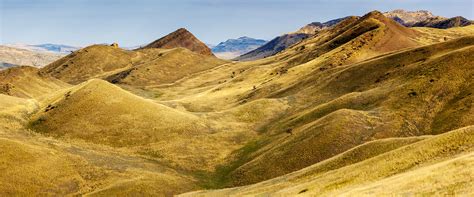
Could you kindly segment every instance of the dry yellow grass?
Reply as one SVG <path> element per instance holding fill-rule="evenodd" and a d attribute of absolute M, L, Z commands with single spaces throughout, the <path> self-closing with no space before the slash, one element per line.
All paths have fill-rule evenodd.
<path fill-rule="evenodd" d="M 425 139 L 413 139 L 413 141 L 406 141 L 402 140 L 398 143 L 394 143 L 393 150 L 387 149 L 385 153 L 377 154 L 369 153 L 375 150 L 368 148 L 380 143 L 387 145 L 397 141 L 386 140 L 357 147 L 332 159 L 284 176 L 253 185 L 213 191 L 204 191 L 188 193 L 181 196 L 239 196 L 243 195 L 258 196 L 291 196 L 296 195 L 311 196 L 315 195 L 322 196 L 385 195 L 416 195 L 451 194 L 465 195 L 472 194 L 473 159 L 474 141 L 474 127 L 470 126 Z M 321 171 L 331 165 L 338 165 L 344 158 L 357 152 L 371 155 L 360 162 L 358 155 L 355 163 Z"/>
<path fill-rule="evenodd" d="M 418 28 L 410 29 L 401 26 L 375 12 L 361 18 L 350 17 L 332 29 L 326 30 L 274 56 L 252 62 L 226 62 L 192 53 L 185 49 L 146 49 L 132 52 L 106 46 L 92 46 L 81 50 L 45 68 L 43 72 L 77 85 L 51 86 L 43 90 L 22 81 L 22 98 L 0 95 L 0 137 L 5 149 L 1 164 L 13 178 L 0 175 L 0 180 L 13 179 L 10 185 L 0 185 L 0 191 L 22 194 L 79 195 L 170 195 L 201 189 L 215 189 L 258 183 L 249 186 L 191 194 L 189 195 L 294 195 L 299 193 L 333 195 L 345 194 L 360 195 L 372 192 L 389 195 L 384 189 L 412 192 L 411 185 L 425 193 L 472 192 L 467 178 L 473 170 L 462 166 L 472 163 L 473 88 L 474 36 L 456 38 L 468 34 L 466 29 L 455 29 L 437 32 Z M 56 84 L 56 80 L 31 71 L 47 84 Z M 443 34 L 450 35 L 452 39 L 441 43 L 432 38 Z M 439 173 L 419 175 L 434 170 L 453 172 L 449 177 Z M 459 188 L 439 183 L 440 179 L 458 183 Z M 54 165 L 61 169 L 53 172 L 45 167 Z M 30 190 L 19 191 L 25 185 L 33 185 Z M 397 185 L 392 184 L 407 178 L 411 180 Z M 52 180 L 48 173 L 60 178 Z M 426 187 L 425 182 L 436 186 Z"/>
<path fill-rule="evenodd" d="M 192 52 L 185 48 L 165 49 L 144 49 L 136 51 L 128 51 L 123 49 L 110 46 L 100 45 L 93 45 L 77 51 L 46 66 L 40 70 L 43 75 L 50 75 L 71 84 L 77 84 L 95 78 L 107 79 L 109 81 L 115 83 L 120 83 L 137 86 L 150 85 L 154 85 L 173 82 L 190 74 L 208 69 L 224 63 L 224 61 L 212 56 L 203 55 Z"/>
<path fill-rule="evenodd" d="M 70 86 L 70 85 L 57 79 L 51 77 L 43 76 L 38 73 L 38 69 L 34 67 L 24 66 L 19 66 L 0 71 L 0 93 L 13 96 L 25 98 L 31 98 L 38 97 L 45 94 L 51 93 L 60 89 L 65 88 Z"/>

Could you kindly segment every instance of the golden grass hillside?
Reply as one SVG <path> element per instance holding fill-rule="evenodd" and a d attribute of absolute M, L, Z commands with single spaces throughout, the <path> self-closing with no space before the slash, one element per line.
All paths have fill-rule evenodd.
<path fill-rule="evenodd" d="M 331 28 L 326 29 L 276 55 L 255 61 L 243 62 L 227 62 L 197 54 L 185 49 L 144 49 L 129 51 L 107 46 L 92 46 L 81 50 L 47 67 L 39 76 L 55 76 L 61 80 L 75 84 L 23 98 L 0 95 L 0 139 L 5 142 L 4 160 L 0 162 L 12 177 L 9 185 L 0 185 L 0 190 L 8 193 L 58 195 L 173 195 L 197 190 L 230 188 L 222 190 L 203 191 L 186 195 L 222 196 L 229 195 L 268 195 L 272 196 L 313 195 L 368 195 L 372 192 L 382 195 L 389 191 L 404 191 L 417 194 L 415 190 L 429 194 L 472 193 L 471 168 L 467 167 L 472 162 L 473 88 L 474 37 L 464 28 L 435 31 L 406 28 L 376 12 L 372 12 L 362 17 L 350 17 Z M 53 173 L 57 178 L 53 180 L 45 175 L 50 172 L 44 166 L 57 165 L 60 170 Z M 38 155 L 49 160 L 30 160 L 31 155 Z M 451 38 L 438 40 L 434 37 L 445 33 Z M 23 185 L 31 186 L 32 190 L 20 193 Z M 40 188 L 53 188 L 45 193 Z M 21 150 L 21 154 L 14 155 L 16 149 Z M 0 180 L 10 179 L 0 175 Z"/>
<path fill-rule="evenodd" d="M 206 170 L 212 168 L 215 163 L 220 163 L 229 150 L 235 149 L 243 142 L 235 141 L 240 138 L 244 140 L 254 135 L 252 132 L 245 132 L 241 130 L 235 130 L 231 132 L 222 132 L 229 130 L 230 124 L 228 127 L 222 124 L 217 125 L 197 115 L 177 110 L 155 102 L 141 98 L 125 91 L 105 81 L 94 79 L 71 88 L 66 89 L 40 101 L 39 110 L 32 116 L 28 126 L 36 132 L 62 139 L 75 139 L 118 148 L 125 148 L 139 154 L 159 160 L 165 161 L 171 166 L 188 170 Z M 221 142 L 212 146 L 204 146 L 204 144 L 212 144 L 216 142 Z"/>
<path fill-rule="evenodd" d="M 369 143 L 357 147 L 328 160 L 284 176 L 253 185 L 212 191 L 204 191 L 188 193 L 181 196 L 240 196 L 244 195 L 257 196 L 292 196 L 296 195 L 311 196 L 315 195 L 322 196 L 347 195 L 352 196 L 369 195 L 472 195 L 473 157 L 474 127 L 468 126 L 436 136 L 408 140 L 396 139 L 388 139 Z M 385 149 L 386 153 L 375 154 L 371 153 L 377 145 L 387 148 L 391 146 L 393 150 Z M 339 165 L 345 160 L 351 160 L 361 158 L 360 154 L 370 156 L 364 160 L 351 162 L 346 165 Z M 331 168 L 334 164 L 338 167 Z"/>
<path fill-rule="evenodd" d="M 198 188 L 194 178 L 177 172 L 167 166 L 139 155 L 103 146 L 74 141 L 66 142 L 62 140 L 57 140 L 31 131 L 26 128 L 30 116 L 38 110 L 40 105 L 35 99 L 24 99 L 1 94 L 0 99 L 0 154 L 0 195 L 4 196 L 19 195 L 84 195 L 89 193 L 115 195 L 131 195 L 137 193 L 134 189 L 117 191 L 113 189 L 132 183 L 135 188 L 142 188 L 141 192 L 150 194 L 154 193 L 162 196 L 180 193 Z"/>
<path fill-rule="evenodd" d="M 208 56 L 195 53 L 183 48 L 167 49 L 141 49 L 137 51 L 128 51 L 117 47 L 102 45 L 93 45 L 76 51 L 65 57 L 48 65 L 39 71 L 44 75 L 49 75 L 71 84 L 77 84 L 95 78 L 105 79 L 114 83 L 121 83 L 138 86 L 143 85 L 153 85 L 173 82 L 190 74 L 208 69 L 226 62 L 213 56 Z"/>
<path fill-rule="evenodd" d="M 244 164 L 230 172 L 228 179 L 232 181 L 231 185 L 243 185 L 257 182 L 294 171 L 331 157 L 348 149 L 368 141 L 390 137 L 401 137 L 443 133 L 450 130 L 473 124 L 472 109 L 472 90 L 471 65 L 474 49 L 472 45 L 474 40 L 470 38 L 428 47 L 444 55 L 433 55 L 433 58 L 420 63 L 415 54 L 427 54 L 425 50 L 415 49 L 405 53 L 411 53 L 412 62 L 406 62 L 406 66 L 399 66 L 388 63 L 387 59 L 397 58 L 396 62 L 402 64 L 409 60 L 404 53 L 397 54 L 371 61 L 346 67 L 335 74 L 329 79 L 325 79 L 315 86 L 310 86 L 291 96 L 297 97 L 293 105 L 298 105 L 298 100 L 308 103 L 304 98 L 313 98 L 313 106 L 307 105 L 299 110 L 296 107 L 283 118 L 266 127 L 260 140 L 261 144 L 254 152 L 248 155 Z M 456 51 L 445 54 L 438 47 L 444 48 L 452 45 L 461 48 Z M 298 94 L 303 98 L 297 99 Z M 321 95 L 327 96 L 317 98 Z"/>
<path fill-rule="evenodd" d="M 203 71 L 225 63 L 225 61 L 212 57 L 195 53 L 184 48 L 177 48 L 168 50 L 158 49 L 143 49 L 139 50 L 139 54 L 143 57 L 135 63 L 133 67 L 110 76 L 105 80 L 115 83 L 137 87 L 143 86 L 158 85 L 171 83 L 195 73 Z"/>
<path fill-rule="evenodd" d="M 241 104 L 264 98 L 274 98 L 286 101 L 292 107 L 283 112 L 285 114 L 271 123 L 258 128 L 260 135 L 258 139 L 249 143 L 230 157 L 228 164 L 218 167 L 215 173 L 208 176 L 208 187 L 226 187 L 254 183 L 298 170 L 343 152 L 353 147 L 373 140 L 391 137 L 401 137 L 437 134 L 472 124 L 471 89 L 471 66 L 474 40 L 473 36 L 422 47 L 384 54 L 361 62 L 326 68 L 323 56 L 306 63 L 285 70 L 277 56 L 254 62 L 247 62 L 217 67 L 209 72 L 179 81 L 171 86 L 149 89 L 160 94 L 160 99 L 166 100 L 168 104 L 189 110 L 202 112 L 232 108 Z M 205 102 L 213 99 L 212 103 Z"/>
<path fill-rule="evenodd" d="M 50 93 L 69 86 L 70 85 L 52 77 L 44 76 L 38 73 L 38 69 L 34 67 L 24 66 L 19 66 L 0 71 L 0 93 L 13 96 L 25 98 L 31 98 L 40 96 L 45 94 Z"/>
<path fill-rule="evenodd" d="M 132 58 L 136 58 L 137 54 L 133 52 L 110 46 L 102 45 L 93 45 L 76 51 L 46 66 L 40 70 L 43 74 L 52 76 L 71 84 L 77 84 L 92 78 L 98 78 L 109 73 L 113 73 L 120 69 L 124 69 L 132 66 Z"/>

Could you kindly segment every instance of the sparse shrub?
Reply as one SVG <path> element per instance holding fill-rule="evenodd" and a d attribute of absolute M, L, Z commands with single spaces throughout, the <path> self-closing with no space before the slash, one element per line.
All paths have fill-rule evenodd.
<path fill-rule="evenodd" d="M 304 193 L 308 191 L 308 189 L 305 189 L 301 190 L 298 194 Z"/>

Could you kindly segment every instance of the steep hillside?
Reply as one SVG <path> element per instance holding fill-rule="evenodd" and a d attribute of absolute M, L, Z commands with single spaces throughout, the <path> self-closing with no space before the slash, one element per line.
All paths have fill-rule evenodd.
<path fill-rule="evenodd" d="M 283 50 L 300 41 L 309 37 L 309 35 L 308 34 L 300 33 L 294 33 L 292 34 L 286 34 L 275 38 L 270 41 L 262 46 L 254 50 L 244 54 L 234 59 L 244 61 L 254 60 L 263 58 L 274 55 L 275 54 Z"/>
<path fill-rule="evenodd" d="M 473 24 L 473 22 L 463 17 L 459 16 L 451 18 L 446 18 L 440 17 L 432 18 L 422 21 L 413 24 L 412 26 L 415 27 L 429 27 L 442 29 L 446 29 L 455 27 L 459 27 L 468 26 Z"/>
<path fill-rule="evenodd" d="M 249 144 L 231 157 L 232 162 L 217 169 L 216 173 L 209 178 L 211 187 L 226 187 L 254 183 L 297 170 L 331 157 L 360 144 L 376 139 L 436 134 L 472 124 L 472 117 L 468 115 L 472 110 L 469 104 L 470 64 L 474 39 L 470 37 L 418 48 L 412 47 L 423 46 L 415 40 L 423 34 L 400 25 L 377 12 L 373 12 L 359 19 L 353 18 L 342 23 L 333 29 L 326 31 L 291 48 L 275 56 L 259 61 L 236 64 L 229 68 L 223 67 L 207 75 L 197 76 L 179 83 L 181 94 L 174 94 L 174 87 L 160 88 L 156 90 L 162 94 L 161 98 L 173 100 L 174 105 L 182 105 L 189 110 L 204 111 L 212 109 L 227 108 L 234 105 L 268 97 L 288 100 L 293 108 L 282 118 L 260 129 L 263 133 L 261 138 Z M 354 59 L 339 59 L 338 54 L 347 54 L 352 52 Z M 456 121 L 446 121 L 443 117 L 457 117 Z M 451 110 L 462 106 L 466 107 L 463 111 Z M 212 104 L 206 103 L 207 100 L 214 100 Z M 208 79 L 214 75 L 214 82 Z M 427 99 L 437 99 L 433 101 L 426 102 Z M 393 50 L 402 50 L 394 54 Z M 235 76 L 227 78 L 233 72 Z M 356 47 L 362 42 L 363 47 Z M 193 96 L 199 92 L 199 97 Z M 301 57 L 308 58 L 303 61 Z"/>
<path fill-rule="evenodd" d="M 0 94 L 4 94 L 18 97 L 27 98 L 31 98 L 40 96 L 46 94 L 51 93 L 58 90 L 69 86 L 70 85 L 54 78 L 50 77 L 44 76 L 38 73 L 38 69 L 34 67 L 24 66 L 15 67 L 0 71 Z"/>
<path fill-rule="evenodd" d="M 274 55 L 283 50 L 289 48 L 293 48 L 293 50 L 300 50 L 306 61 L 331 50 L 350 41 L 352 46 L 347 46 L 343 53 L 345 57 L 343 59 L 351 58 L 352 53 L 347 51 L 356 50 L 360 50 L 369 47 L 369 51 L 365 51 L 367 55 L 372 54 L 375 50 L 378 53 L 391 51 L 419 45 L 414 40 L 417 36 L 418 32 L 405 27 L 391 19 L 386 17 L 378 11 L 374 11 L 365 15 L 359 19 L 358 17 L 346 17 L 334 25 L 320 31 L 315 35 L 313 35 L 314 39 L 309 39 L 300 43 L 297 43 L 309 37 L 309 34 L 294 34 L 291 40 L 284 36 L 276 38 L 265 45 L 255 50 L 236 58 L 238 60 L 252 60 L 259 59 Z M 370 42 L 378 44 L 375 46 L 371 46 Z M 337 57 L 342 55 L 333 55 Z M 298 44 L 298 47 L 293 46 Z"/>
<path fill-rule="evenodd" d="M 166 49 L 175 48 L 181 47 L 186 48 L 192 51 L 200 54 L 209 56 L 213 56 L 213 54 L 209 48 L 204 43 L 197 39 L 194 35 L 184 28 L 181 28 L 143 47 L 144 49 L 151 48 L 162 48 Z"/>
<path fill-rule="evenodd" d="M 177 48 L 175 49 L 166 50 L 158 49 L 146 49 L 140 50 L 140 54 L 141 58 L 135 62 L 133 67 L 109 76 L 104 79 L 113 83 L 137 86 L 157 85 L 171 83 L 182 78 L 198 72 L 206 70 L 217 66 L 226 63 L 226 62 L 216 58 L 194 53 L 184 48 Z"/>
<path fill-rule="evenodd" d="M 453 195 L 467 195 L 471 193 L 473 170 L 474 128 L 471 126 L 451 131 L 445 134 L 422 140 L 397 139 L 378 141 L 362 145 L 336 156 L 333 158 L 290 174 L 267 181 L 249 186 L 212 191 L 204 191 L 188 193 L 180 196 L 222 196 L 263 195 L 278 196 L 307 195 L 337 196 L 342 195 L 402 195 L 408 193 L 418 195 L 440 194 Z M 340 165 L 343 160 L 351 160 L 356 159 L 362 155 L 367 155 L 366 160 L 352 162 L 347 165 Z M 371 151 L 378 150 L 377 142 L 381 148 L 389 148 L 379 154 L 371 154 Z"/>
<path fill-rule="evenodd" d="M 7 67 L 15 66 L 20 65 L 26 65 L 30 66 L 41 67 L 46 65 L 64 56 L 64 55 L 54 53 L 46 52 L 36 52 L 24 49 L 17 48 L 5 46 L 0 46 L 0 69 Z"/>
<path fill-rule="evenodd" d="M 334 74 L 326 79 L 315 72 L 308 78 L 309 84 L 304 80 L 273 94 L 275 96 L 293 95 L 303 107 L 302 111 L 296 110 L 287 118 L 282 119 L 266 129 L 270 136 L 278 135 L 270 138 L 262 137 L 261 142 L 264 146 L 248 157 L 246 162 L 229 174 L 232 185 L 243 185 L 260 181 L 300 169 L 328 158 L 349 148 L 371 140 L 389 137 L 397 137 L 436 134 L 472 124 L 474 120 L 470 114 L 473 109 L 470 104 L 472 97 L 468 88 L 472 82 L 469 63 L 473 52 L 473 38 L 450 43 L 413 50 L 342 68 L 334 68 L 324 72 Z M 451 76 L 456 76 L 456 80 L 452 80 Z M 413 58 L 407 59 L 407 55 Z M 392 64 L 393 60 L 398 63 Z"/>

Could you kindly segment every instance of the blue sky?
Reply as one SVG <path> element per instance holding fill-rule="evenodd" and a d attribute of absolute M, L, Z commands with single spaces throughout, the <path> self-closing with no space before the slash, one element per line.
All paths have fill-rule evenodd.
<path fill-rule="evenodd" d="M 372 10 L 387 11 L 400 8 L 408 10 L 416 10 L 423 9 L 432 11 L 436 15 L 451 17 L 460 15 L 473 20 L 474 13 L 473 0 L 321 0 L 73 0 L 0 0 L 0 43 L 25 43 L 29 44 L 56 43 L 81 46 L 97 43 L 108 43 L 117 42 L 123 46 L 134 46 L 148 43 L 180 27 L 185 27 L 203 41 L 207 43 L 216 44 L 229 38 L 236 38 L 242 36 L 269 39 L 284 33 L 294 31 L 305 24 L 316 21 L 325 21 L 350 15 L 362 15 Z"/>

